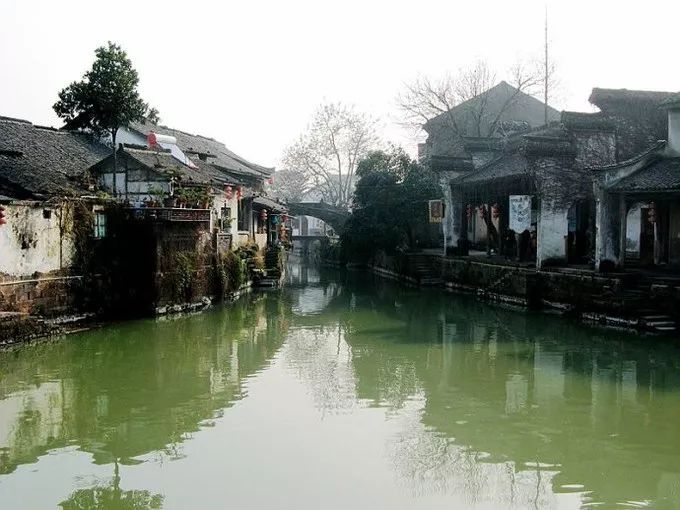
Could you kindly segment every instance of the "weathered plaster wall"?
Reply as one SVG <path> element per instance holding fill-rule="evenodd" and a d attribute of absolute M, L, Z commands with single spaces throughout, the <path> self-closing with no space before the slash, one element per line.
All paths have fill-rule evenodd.
<path fill-rule="evenodd" d="M 565 263 L 567 258 L 565 238 L 568 232 L 568 220 L 567 218 L 568 208 L 561 207 L 551 200 L 543 199 L 540 206 L 537 234 L 537 267 L 540 268 L 547 264 L 556 263 Z"/>
<path fill-rule="evenodd" d="M 598 105 L 607 118 L 615 124 L 616 140 L 616 161 L 622 161 L 630 158 L 650 148 L 659 140 L 666 140 L 668 136 L 668 124 L 666 112 L 654 102 L 617 102 L 613 101 Z"/>
<path fill-rule="evenodd" d="M 225 223 L 225 230 L 227 233 L 236 234 L 238 223 L 238 200 L 236 196 L 236 191 L 233 192 L 231 199 L 228 199 L 226 193 L 220 189 L 215 189 L 213 195 L 211 217 L 211 230 L 216 227 L 222 217 L 222 208 L 230 208 L 231 220 L 227 223 Z"/>
<path fill-rule="evenodd" d="M 614 132 L 594 130 L 580 130 L 574 132 L 575 158 L 574 162 L 577 167 L 584 168 L 589 168 L 612 164 L 616 162 L 616 138 Z"/>
<path fill-rule="evenodd" d="M 72 237 L 73 217 L 73 209 L 69 203 L 61 207 L 45 204 L 24 202 L 7 205 L 5 209 L 7 224 L 0 227 L 0 273 L 21 277 L 30 276 L 36 273 L 46 273 L 57 270 L 68 268 L 73 258 L 74 246 Z"/>
<path fill-rule="evenodd" d="M 619 255 L 620 241 L 620 201 L 618 196 L 599 191 L 596 193 L 596 239 L 595 262 L 596 268 L 600 268 L 604 261 L 618 266 L 622 260 Z"/>

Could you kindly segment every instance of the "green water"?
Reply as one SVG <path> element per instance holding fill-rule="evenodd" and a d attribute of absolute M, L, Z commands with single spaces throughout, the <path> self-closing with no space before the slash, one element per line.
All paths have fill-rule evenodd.
<path fill-rule="evenodd" d="M 407 290 L 360 273 L 341 275 L 292 266 L 289 284 L 283 290 L 252 294 L 233 305 L 194 316 L 116 324 L 51 342 L 0 352 L 0 509 L 86 508 L 261 509 L 601 508 L 624 507 L 680 508 L 680 351 L 672 342 L 583 327 L 562 318 L 502 310 L 465 297 Z"/>

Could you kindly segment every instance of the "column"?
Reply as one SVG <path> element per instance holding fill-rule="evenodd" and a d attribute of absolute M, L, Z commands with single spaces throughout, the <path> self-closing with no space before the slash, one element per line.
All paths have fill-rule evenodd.
<path fill-rule="evenodd" d="M 596 233 L 595 266 L 598 271 L 614 269 L 620 262 L 619 254 L 620 250 L 619 237 L 620 233 L 619 220 L 621 209 L 619 196 L 610 194 L 603 190 L 598 190 L 596 193 Z"/>
<path fill-rule="evenodd" d="M 462 195 L 462 190 L 451 185 L 451 180 L 461 174 L 451 171 L 440 173 L 440 185 L 442 189 L 445 208 L 442 224 L 442 228 L 444 239 L 444 256 L 448 252 L 457 250 L 461 233 L 461 227 L 463 210 Z"/>
<path fill-rule="evenodd" d="M 618 264 L 619 267 L 624 267 L 625 263 L 625 259 L 627 235 L 627 223 L 628 207 L 624 195 L 619 195 L 619 241 Z"/>
<path fill-rule="evenodd" d="M 537 266 L 539 269 L 547 264 L 564 264 L 567 260 L 566 245 L 565 238 L 568 233 L 568 207 L 558 206 L 555 201 L 547 199 L 541 199 L 537 229 Z"/>

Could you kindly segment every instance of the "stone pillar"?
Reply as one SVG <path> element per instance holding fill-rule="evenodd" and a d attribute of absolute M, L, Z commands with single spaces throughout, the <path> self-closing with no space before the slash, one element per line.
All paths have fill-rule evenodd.
<path fill-rule="evenodd" d="M 440 176 L 440 183 L 443 193 L 445 207 L 444 216 L 442 223 L 442 227 L 444 239 L 444 256 L 449 248 L 454 248 L 458 245 L 458 241 L 460 237 L 460 232 L 462 208 L 462 192 L 458 189 L 453 189 L 450 182 L 452 177 L 452 172 L 442 172 Z"/>
<path fill-rule="evenodd" d="M 619 241 L 618 264 L 620 267 L 624 267 L 625 263 L 625 259 L 627 236 L 627 221 L 628 207 L 624 195 L 619 195 Z"/>
<path fill-rule="evenodd" d="M 540 204 L 540 208 L 537 229 L 537 268 L 541 268 L 547 263 L 567 263 L 566 242 L 566 237 L 568 234 L 568 208 L 557 206 L 555 202 L 547 199 L 543 199 Z"/>
<path fill-rule="evenodd" d="M 596 270 L 606 269 L 606 266 L 613 268 L 620 264 L 620 259 L 619 255 L 620 249 L 619 239 L 620 229 L 620 198 L 616 195 L 610 194 L 603 190 L 596 191 L 596 235 L 595 262 Z"/>

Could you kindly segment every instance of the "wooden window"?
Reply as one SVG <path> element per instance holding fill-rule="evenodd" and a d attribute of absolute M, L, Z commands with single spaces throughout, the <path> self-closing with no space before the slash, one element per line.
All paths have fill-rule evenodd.
<path fill-rule="evenodd" d="M 106 215 L 102 212 L 94 212 L 93 234 L 94 239 L 100 239 L 106 237 Z"/>

